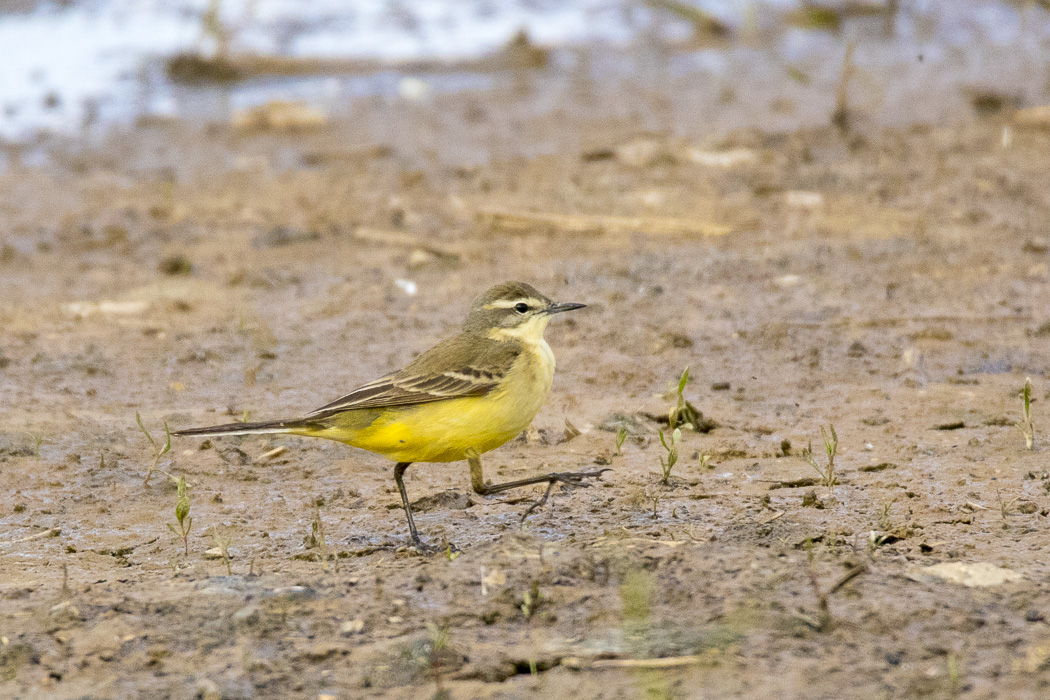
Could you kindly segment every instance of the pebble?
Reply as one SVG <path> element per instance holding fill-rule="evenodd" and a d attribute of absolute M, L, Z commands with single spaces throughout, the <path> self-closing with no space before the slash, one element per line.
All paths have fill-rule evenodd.
<path fill-rule="evenodd" d="M 352 620 L 343 622 L 340 627 L 340 635 L 346 637 L 362 633 L 365 627 L 365 622 L 359 618 Z"/>

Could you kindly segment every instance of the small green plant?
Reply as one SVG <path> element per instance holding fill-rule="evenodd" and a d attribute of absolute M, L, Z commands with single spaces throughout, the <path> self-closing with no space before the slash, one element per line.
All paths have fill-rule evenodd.
<path fill-rule="evenodd" d="M 42 433 L 33 433 L 32 436 L 34 443 L 34 452 L 36 460 L 40 460 L 41 456 L 40 452 L 44 439 Z"/>
<path fill-rule="evenodd" d="M 616 443 L 616 456 L 622 456 L 622 446 L 626 440 L 628 433 L 625 427 L 621 426 L 617 431 L 615 445 Z"/>
<path fill-rule="evenodd" d="M 812 467 L 819 474 L 822 484 L 830 489 L 838 483 L 836 474 L 834 461 L 837 453 L 838 439 L 833 425 L 829 425 L 827 432 L 821 425 L 821 432 L 827 458 L 827 467 L 822 469 L 814 457 L 811 441 L 808 447 L 801 452 L 800 458 Z"/>
<path fill-rule="evenodd" d="M 674 431 L 680 423 L 686 422 L 684 419 L 688 404 L 684 397 L 684 390 L 689 380 L 689 368 L 687 365 L 680 376 L 676 391 L 676 403 L 669 413 L 668 420 L 669 430 Z"/>
<path fill-rule="evenodd" d="M 231 557 L 228 548 L 232 541 L 232 537 L 224 536 L 225 533 L 221 534 L 217 529 L 213 529 L 212 536 L 216 547 L 219 551 L 225 565 L 228 575 L 232 575 Z"/>
<path fill-rule="evenodd" d="M 620 585 L 619 593 L 622 606 L 622 628 L 624 639 L 635 655 L 644 656 L 649 653 L 650 618 L 652 593 L 655 586 L 653 575 L 644 569 L 631 569 L 626 572 Z"/>
<path fill-rule="evenodd" d="M 997 488 L 996 493 L 997 499 L 1000 509 L 1001 516 L 1004 522 L 1004 530 L 1007 526 L 1006 522 L 1011 513 L 1011 509 L 1015 502 L 1019 500 L 1021 496 L 1020 495 L 1016 496 L 1008 501 L 1004 501 L 1000 492 Z"/>
<path fill-rule="evenodd" d="M 891 532 L 894 528 L 890 516 L 890 512 L 895 501 L 887 501 L 882 504 L 878 520 L 879 528 L 885 532 Z"/>
<path fill-rule="evenodd" d="M 647 483 L 644 490 L 644 496 L 650 503 L 652 507 L 651 517 L 655 519 L 658 517 L 658 507 L 660 499 L 660 495 L 659 493 L 652 483 Z"/>
<path fill-rule="evenodd" d="M 1031 414 L 1031 395 L 1032 383 L 1030 378 L 1026 378 L 1025 384 L 1021 393 L 1023 408 L 1022 420 L 1015 425 L 1022 433 L 1024 437 L 1027 451 L 1033 450 L 1034 442 L 1034 426 Z"/>
<path fill-rule="evenodd" d="M 666 462 L 662 456 L 659 458 L 663 475 L 662 482 L 665 486 L 669 484 L 672 471 L 678 460 L 681 437 L 681 429 L 675 428 L 672 434 L 670 444 L 667 443 L 663 431 L 659 431 L 660 440 L 667 453 L 667 457 Z"/>
<path fill-rule="evenodd" d="M 449 663 L 452 650 L 450 648 L 450 633 L 447 627 L 440 626 L 432 622 L 427 622 L 426 625 L 428 633 L 426 661 L 428 674 L 432 677 L 435 683 L 435 693 L 432 697 L 433 700 L 450 700 L 451 696 L 448 691 L 443 685 L 443 669 Z"/>
<path fill-rule="evenodd" d="M 170 531 L 176 536 L 182 538 L 184 546 L 184 554 L 188 556 L 188 538 L 192 525 L 192 518 L 189 514 L 190 510 L 190 500 L 188 494 L 188 487 L 184 476 L 180 475 L 176 481 L 177 493 L 177 501 L 175 509 L 175 513 L 177 524 L 177 530 L 175 524 L 169 523 L 167 525 Z"/>
<path fill-rule="evenodd" d="M 448 561 L 453 561 L 463 553 L 459 549 L 453 549 L 452 544 L 447 544 L 445 555 Z"/>
<path fill-rule="evenodd" d="M 711 463 L 711 455 L 709 454 L 703 453 L 699 455 L 699 466 L 703 469 L 713 469 L 715 465 Z"/>
<path fill-rule="evenodd" d="M 539 582 L 534 580 L 531 584 L 530 589 L 524 592 L 520 608 L 527 619 L 531 619 L 542 602 L 542 597 L 539 591 Z"/>
<path fill-rule="evenodd" d="M 154 450 L 154 459 L 148 471 L 144 481 L 144 486 L 148 486 L 153 473 L 157 471 L 157 467 L 161 458 L 171 450 L 171 435 L 166 421 L 164 425 L 166 436 L 166 443 L 162 446 L 157 443 L 145 427 L 138 412 L 136 412 L 136 418 L 139 428 L 147 438 Z"/>
<path fill-rule="evenodd" d="M 949 653 L 947 657 L 948 677 L 949 689 L 950 697 L 957 697 L 962 689 L 963 685 L 961 677 L 962 675 L 958 658 L 955 653 Z"/>

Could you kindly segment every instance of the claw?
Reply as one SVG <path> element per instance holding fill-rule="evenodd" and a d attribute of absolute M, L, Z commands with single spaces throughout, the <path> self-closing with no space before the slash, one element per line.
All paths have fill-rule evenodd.
<path fill-rule="evenodd" d="M 549 474 L 549 480 L 547 488 L 543 496 L 529 507 L 522 516 L 520 521 L 523 525 L 525 520 L 537 509 L 546 503 L 555 483 L 561 483 L 570 488 L 581 487 L 589 487 L 591 484 L 582 481 L 588 478 L 600 478 L 605 471 L 610 471 L 612 468 L 602 468 L 586 472 L 566 472 Z"/>
<path fill-rule="evenodd" d="M 600 478 L 603 473 L 612 469 L 607 467 L 586 472 L 573 472 L 555 473 L 551 474 L 551 482 L 559 482 L 571 486 L 588 487 L 592 484 L 584 483 L 583 479 L 594 478 Z"/>

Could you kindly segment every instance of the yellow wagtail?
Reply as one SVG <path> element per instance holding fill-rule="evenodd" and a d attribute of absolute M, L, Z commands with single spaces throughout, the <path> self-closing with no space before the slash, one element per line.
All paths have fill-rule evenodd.
<path fill-rule="evenodd" d="M 411 463 L 469 460 L 473 489 L 482 496 L 536 483 L 576 483 L 605 471 L 555 473 L 494 485 L 484 483 L 479 454 L 495 449 L 521 433 L 532 422 L 550 390 L 556 362 L 543 334 L 553 314 L 585 307 L 577 303 L 555 303 L 528 284 L 507 281 L 488 290 L 474 301 L 460 333 L 432 347 L 404 368 L 365 385 L 299 419 L 251 423 L 235 423 L 173 432 L 187 437 L 275 433 L 332 439 L 382 455 L 395 462 L 394 477 L 401 496 L 413 544 L 424 549 L 416 529 L 402 476 Z"/>

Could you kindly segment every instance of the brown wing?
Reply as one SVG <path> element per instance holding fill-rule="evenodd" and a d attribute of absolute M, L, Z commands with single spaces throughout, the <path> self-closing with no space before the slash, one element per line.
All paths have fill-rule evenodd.
<path fill-rule="evenodd" d="M 493 390 L 510 369 L 522 349 L 515 343 L 499 342 L 482 337 L 460 335 L 445 341 L 429 350 L 403 369 L 364 385 L 335 401 L 308 414 L 307 419 L 324 418 L 348 410 L 410 405 L 471 396 L 482 396 Z"/>

